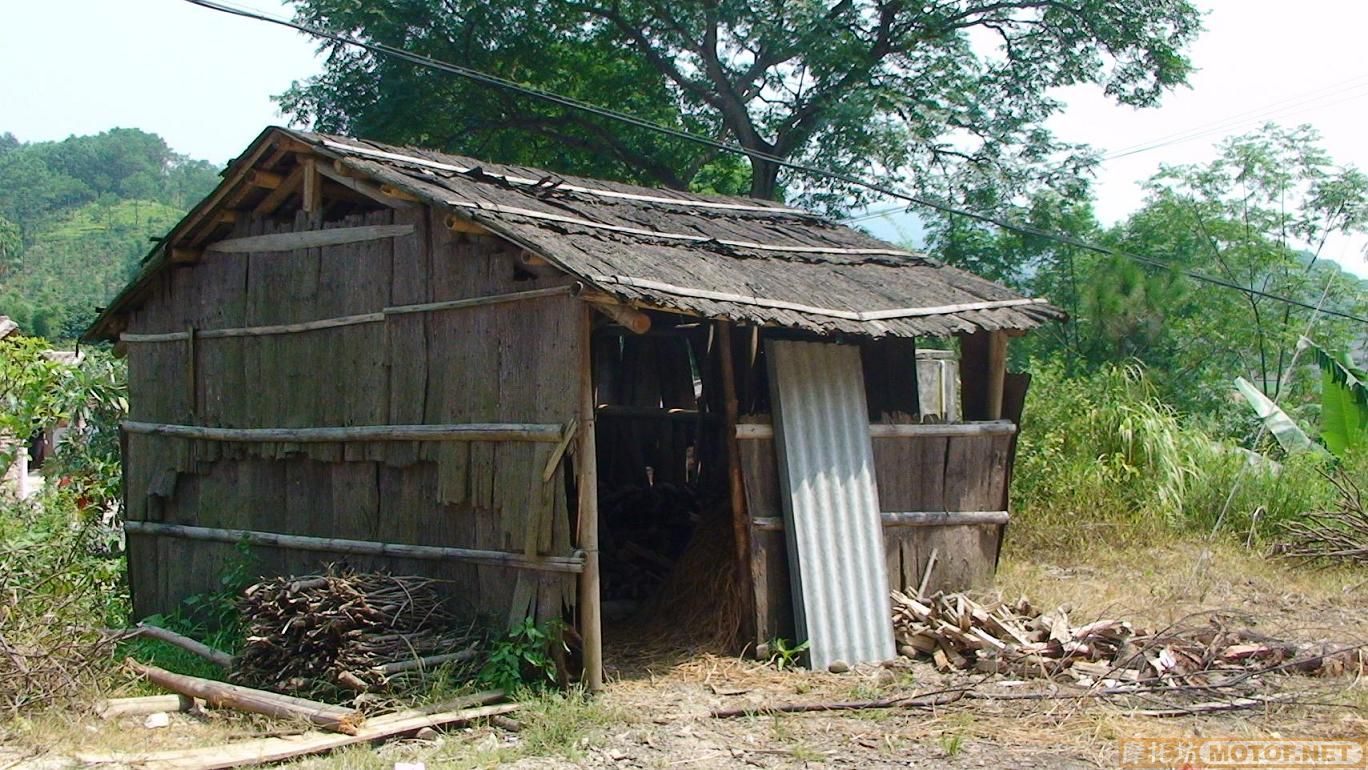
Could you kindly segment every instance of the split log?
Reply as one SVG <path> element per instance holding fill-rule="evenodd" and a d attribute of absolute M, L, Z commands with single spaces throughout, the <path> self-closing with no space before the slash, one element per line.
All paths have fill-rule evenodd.
<path fill-rule="evenodd" d="M 124 716 L 139 716 L 162 712 L 179 711 L 190 711 L 195 703 L 195 699 L 184 695 L 154 695 L 106 699 L 96 702 L 93 711 L 103 719 L 111 719 Z"/>
<path fill-rule="evenodd" d="M 217 708 L 224 707 L 281 718 L 303 718 L 316 725 L 332 731 L 355 735 L 365 718 L 360 712 L 318 702 L 191 676 L 176 674 L 157 667 L 130 660 L 130 666 L 137 672 L 159 686 L 180 694 L 203 699 L 209 706 Z"/>

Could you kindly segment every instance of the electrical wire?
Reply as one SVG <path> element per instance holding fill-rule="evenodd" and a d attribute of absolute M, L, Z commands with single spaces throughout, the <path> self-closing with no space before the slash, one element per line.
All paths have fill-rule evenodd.
<path fill-rule="evenodd" d="M 290 20 L 209 0 L 183 0 L 190 4 L 227 14 L 285 27 L 313 36 L 459 76 L 478 83 L 512 91 L 552 103 L 722 151 L 741 155 L 807 174 L 845 183 L 949 214 L 967 218 L 1014 232 L 1033 235 L 1102 254 L 1121 257 L 1165 270 L 1175 270 L 1192 279 L 1259 297 L 1311 310 L 1318 310 L 1315 305 L 1185 269 L 1178 269 L 1160 260 L 1085 242 L 1073 237 L 1007 221 L 995 216 L 972 211 L 840 172 L 819 168 L 735 144 L 697 135 L 635 116 L 520 83 L 468 67 L 451 63 L 384 44 L 369 42 Z M 1368 324 L 1368 319 L 1337 310 L 1320 309 L 1321 313 Z"/>

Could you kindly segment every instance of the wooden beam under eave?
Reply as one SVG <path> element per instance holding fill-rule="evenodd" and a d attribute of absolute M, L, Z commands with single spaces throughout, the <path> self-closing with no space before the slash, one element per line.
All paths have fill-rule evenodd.
<path fill-rule="evenodd" d="M 264 142 L 256 150 L 232 164 L 238 170 L 235 175 L 227 179 L 184 221 L 183 226 L 177 229 L 176 240 L 183 243 L 192 243 L 199 234 L 201 229 L 207 225 L 212 228 L 220 223 L 212 220 L 206 221 L 208 217 L 222 207 L 230 194 L 234 193 L 242 179 L 267 154 L 274 151 L 279 145 L 274 142 Z"/>
<path fill-rule="evenodd" d="M 315 163 L 314 167 L 319 175 L 331 181 L 382 205 L 392 208 L 411 208 L 413 203 L 387 195 L 378 187 L 360 178 L 356 178 L 340 172 L 335 168 Z"/>
<path fill-rule="evenodd" d="M 379 188 L 384 195 L 401 200 L 411 202 L 420 202 L 420 199 L 415 195 L 390 184 L 381 184 Z"/>
<path fill-rule="evenodd" d="M 266 215 L 272 214 L 291 196 L 300 192 L 303 186 L 304 174 L 304 166 L 300 164 L 295 166 L 293 170 L 283 178 L 282 182 L 258 203 L 254 213 Z"/>
<path fill-rule="evenodd" d="M 175 247 L 170 250 L 170 262 L 178 264 L 189 264 L 199 262 L 203 253 L 201 249 Z"/>
<path fill-rule="evenodd" d="M 246 176 L 246 183 L 254 187 L 272 190 L 277 188 L 282 184 L 284 177 L 279 174 L 261 170 L 252 170 Z"/>
<path fill-rule="evenodd" d="M 485 236 L 492 235 L 491 231 L 479 224 L 456 214 L 447 214 L 444 221 L 447 228 L 453 232 L 460 233 Z"/>

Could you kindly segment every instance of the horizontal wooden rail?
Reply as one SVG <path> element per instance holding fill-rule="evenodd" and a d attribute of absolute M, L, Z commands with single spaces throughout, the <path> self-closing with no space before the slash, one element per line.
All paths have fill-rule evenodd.
<path fill-rule="evenodd" d="M 384 543 L 380 542 L 281 534 L 261 531 L 204 527 L 141 521 L 125 521 L 126 532 L 133 534 L 171 537 L 190 540 L 235 544 L 244 542 L 254 545 L 309 551 L 431 560 L 447 560 L 548 572 L 579 573 L 583 570 L 583 558 L 580 554 L 568 557 L 536 556 L 498 551 L 438 546 Z"/>
<path fill-rule="evenodd" d="M 358 441 L 521 441 L 557 443 L 562 440 L 563 425 L 557 424 L 485 423 L 434 425 L 388 425 L 294 428 L 230 428 L 130 421 L 124 421 L 121 426 L 127 433 L 230 442 L 277 442 L 300 443 Z"/>
<path fill-rule="evenodd" d="M 884 529 L 903 527 L 938 527 L 976 525 L 1000 525 L 1008 523 L 1010 517 L 1007 511 L 926 511 L 922 512 L 881 512 L 881 523 Z M 783 519 L 778 517 L 756 517 L 752 519 L 752 528 L 762 531 L 782 531 L 786 528 Z"/>
<path fill-rule="evenodd" d="M 870 425 L 870 434 L 872 438 L 1002 435 L 1010 435 L 1016 432 L 1017 426 L 1008 420 L 978 422 L 926 424 L 885 424 L 879 423 Z M 736 435 L 738 439 L 771 439 L 774 435 L 772 423 L 743 423 L 737 425 Z"/>
<path fill-rule="evenodd" d="M 386 307 L 379 312 L 330 318 L 287 324 L 142 334 L 128 333 L 120 335 L 120 341 L 127 343 L 152 343 L 188 340 L 193 334 L 196 339 L 263 336 L 292 333 L 370 323 L 383 322 L 387 316 L 414 313 L 468 308 L 570 294 L 575 290 L 571 285 L 432 303 Z"/>
<path fill-rule="evenodd" d="M 493 295 L 422 304 L 386 307 L 383 314 L 389 315 L 457 309 L 510 302 L 514 302 L 545 297 L 571 294 L 575 288 L 570 285 Z"/>
<path fill-rule="evenodd" d="M 355 243 L 406 236 L 414 233 L 414 225 L 374 225 L 270 234 L 227 239 L 208 244 L 204 251 L 226 253 L 277 252 Z"/>
<path fill-rule="evenodd" d="M 720 415 L 705 412 L 701 413 L 695 409 L 649 407 L 625 405 L 598 405 L 595 409 L 596 416 L 611 418 L 645 419 L 695 421 L 701 419 L 708 422 L 714 422 L 720 420 Z"/>

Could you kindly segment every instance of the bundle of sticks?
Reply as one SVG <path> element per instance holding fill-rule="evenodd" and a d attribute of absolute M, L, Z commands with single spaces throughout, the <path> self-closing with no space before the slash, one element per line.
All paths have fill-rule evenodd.
<path fill-rule="evenodd" d="M 1071 680 L 1083 684 L 1101 683 L 1112 684 L 1172 681 L 1215 686 L 1247 679 L 1251 672 L 1282 671 L 1330 676 L 1363 669 L 1366 661 L 1362 647 L 1344 647 L 1327 642 L 1294 642 L 1266 636 L 1247 628 L 1229 627 L 1222 616 L 1208 615 L 1204 624 L 1176 625 L 1158 630 L 1136 630 L 1128 621 L 1102 620 L 1075 626 L 1070 622 L 1067 606 L 1046 613 L 1035 610 L 1025 598 L 1013 603 L 980 604 L 961 593 L 936 595 L 923 601 L 896 591 L 892 594 L 895 635 L 902 656 L 932 659 L 941 671 L 960 670 Z"/>
<path fill-rule="evenodd" d="M 331 571 L 322 575 L 276 578 L 249 587 L 238 603 L 246 632 L 244 648 L 234 661 L 233 675 L 236 680 L 286 692 L 309 691 L 332 685 L 363 692 L 392 686 L 394 678 L 440 666 L 465 663 L 476 659 L 482 638 L 474 623 L 462 623 L 445 605 L 434 581 L 427 578 Z"/>

